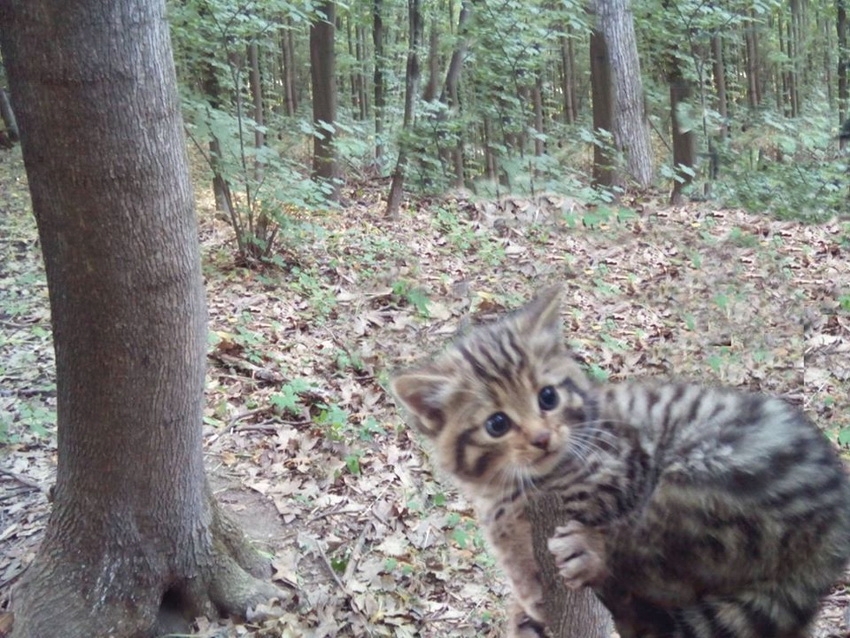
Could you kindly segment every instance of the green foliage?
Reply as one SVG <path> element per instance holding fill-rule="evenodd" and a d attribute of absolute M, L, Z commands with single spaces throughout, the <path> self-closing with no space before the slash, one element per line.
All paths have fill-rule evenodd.
<path fill-rule="evenodd" d="M 424 318 L 430 317 L 428 307 L 428 299 L 427 294 L 422 288 L 417 286 L 406 280 L 398 280 L 392 285 L 393 294 L 396 298 L 412 306 L 416 309 L 418 315 Z"/>
<path fill-rule="evenodd" d="M 827 115 L 809 115 L 793 120 L 765 113 L 762 119 L 742 135 L 740 140 L 729 144 L 722 152 L 722 174 L 716 192 L 722 204 L 731 207 L 742 207 L 755 212 L 765 212 L 784 218 L 818 221 L 847 211 L 850 186 L 848 179 L 848 156 L 837 154 L 834 127 Z"/>
<path fill-rule="evenodd" d="M 309 390 L 310 386 L 305 380 L 296 378 L 284 384 L 278 393 L 272 394 L 269 398 L 270 403 L 281 413 L 288 413 L 292 415 L 299 415 L 302 411 L 304 406 L 301 400 L 300 394 Z"/>

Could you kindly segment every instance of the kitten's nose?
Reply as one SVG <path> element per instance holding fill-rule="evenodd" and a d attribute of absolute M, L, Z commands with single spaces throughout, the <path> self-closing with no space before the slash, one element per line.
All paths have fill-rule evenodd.
<path fill-rule="evenodd" d="M 531 444 L 536 447 L 542 450 L 547 450 L 551 439 L 551 433 L 547 430 L 542 430 L 533 434 L 531 440 Z"/>

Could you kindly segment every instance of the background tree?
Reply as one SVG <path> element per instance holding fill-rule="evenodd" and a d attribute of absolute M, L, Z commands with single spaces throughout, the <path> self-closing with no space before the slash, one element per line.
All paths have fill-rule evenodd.
<path fill-rule="evenodd" d="M 332 184 L 331 199 L 339 197 L 336 182 L 338 178 L 338 167 L 335 147 L 337 92 L 335 70 L 335 1 L 326 1 L 319 5 L 317 18 L 310 27 L 310 51 L 314 136 L 313 165 L 314 176 L 326 184 Z"/>
<path fill-rule="evenodd" d="M 403 130 L 408 132 L 412 129 L 415 116 L 415 107 L 420 75 L 418 49 L 422 39 L 424 30 L 419 0 L 409 0 L 410 41 L 407 59 L 407 69 L 405 78 L 405 97 Z M 392 218 L 397 217 L 402 198 L 407 168 L 407 149 L 403 144 L 399 151 L 391 182 L 387 205 L 387 216 Z"/>
<path fill-rule="evenodd" d="M 629 177 L 641 187 L 648 187 L 653 177 L 652 155 L 649 137 L 649 130 L 644 107 L 644 96 L 633 20 L 628 0 L 595 0 L 595 12 L 598 35 L 604 43 L 604 61 L 607 65 L 606 75 L 611 87 L 610 92 L 611 105 L 594 103 L 594 109 L 601 108 L 610 111 L 614 148 L 624 156 L 625 167 Z M 615 177 L 614 183 L 621 181 Z"/>
<path fill-rule="evenodd" d="M 52 512 L 41 548 L 16 592 L 14 637 L 43 638 L 54 636 L 140 636 L 153 632 L 163 602 L 188 614 L 239 613 L 278 591 L 258 578 L 266 568 L 220 511 L 207 486 L 203 464 L 201 432 L 206 342 L 206 318 L 195 217 L 164 4 L 153 0 L 122 0 L 105 4 L 88 0 L 61 6 L 46 0 L 9 1 L 0 5 L 0 41 L 21 131 L 21 142 L 47 271 L 56 355 L 58 416 L 58 465 Z"/>

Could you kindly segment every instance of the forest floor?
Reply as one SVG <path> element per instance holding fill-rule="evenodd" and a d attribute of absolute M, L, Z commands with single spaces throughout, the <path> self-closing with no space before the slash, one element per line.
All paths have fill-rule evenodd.
<path fill-rule="evenodd" d="M 232 232 L 213 213 L 210 196 L 198 183 L 198 201 L 211 330 L 204 434 L 206 459 L 217 492 L 273 561 L 274 579 L 291 597 L 250 622 L 197 620 L 198 636 L 458 636 L 500 636 L 506 586 L 484 547 L 468 504 L 434 471 L 420 440 L 405 426 L 386 390 L 389 372 L 421 359 L 447 343 L 464 317 L 478 319 L 515 307 L 548 283 L 564 285 L 566 339 L 596 377 L 612 380 L 652 375 L 726 384 L 776 394 L 804 408 L 838 445 L 850 440 L 850 226 L 841 220 L 812 226 L 695 205 L 673 209 L 652 198 L 612 207 L 592 207 L 559 195 L 485 201 L 452 196 L 415 203 L 396 222 L 383 218 L 383 181 L 347 189 L 344 209 L 294 217 L 281 249 L 281 266 L 246 270 L 235 265 Z M 47 493 L 56 473 L 55 389 L 47 291 L 19 152 L 0 152 L 0 498 L 0 613 L 8 608 L 10 588 L 33 557 L 49 513 Z M 847 635 L 848 594 L 839 588 L 827 600 L 816 636 Z"/>

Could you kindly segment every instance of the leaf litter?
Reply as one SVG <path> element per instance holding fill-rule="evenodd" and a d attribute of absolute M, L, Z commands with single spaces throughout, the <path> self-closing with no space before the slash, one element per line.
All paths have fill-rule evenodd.
<path fill-rule="evenodd" d="M 205 276 L 210 313 L 210 342 L 203 446 L 214 491 L 271 560 L 274 579 L 291 598 L 254 609 L 247 619 L 195 620 L 196 636 L 500 636 L 507 587 L 483 543 L 469 505 L 434 470 L 418 438 L 405 427 L 386 390 L 389 373 L 439 349 L 463 325 L 513 308 L 548 283 L 564 284 L 566 334 L 572 348 L 596 378 L 613 380 L 649 375 L 728 384 L 779 395 L 805 408 L 838 445 L 850 443 L 850 357 L 850 223 L 838 220 L 814 226 L 693 205 L 671 209 L 650 198 L 625 206 L 593 207 L 559 195 L 479 201 L 460 195 L 411 203 L 396 223 L 383 218 L 382 188 L 360 184 L 346 208 L 303 218 L 322 230 L 285 247 L 286 267 L 249 270 L 234 266 L 231 230 L 214 216 L 211 194 L 198 188 Z M 0 153 L 0 248 L 0 419 L 3 447 L 0 457 L 0 602 L 8 610 L 11 587 L 34 555 L 48 515 L 47 492 L 55 474 L 55 393 L 46 288 L 19 155 Z M 818 636 L 846 632 L 847 595 L 839 588 L 827 600 Z"/>

